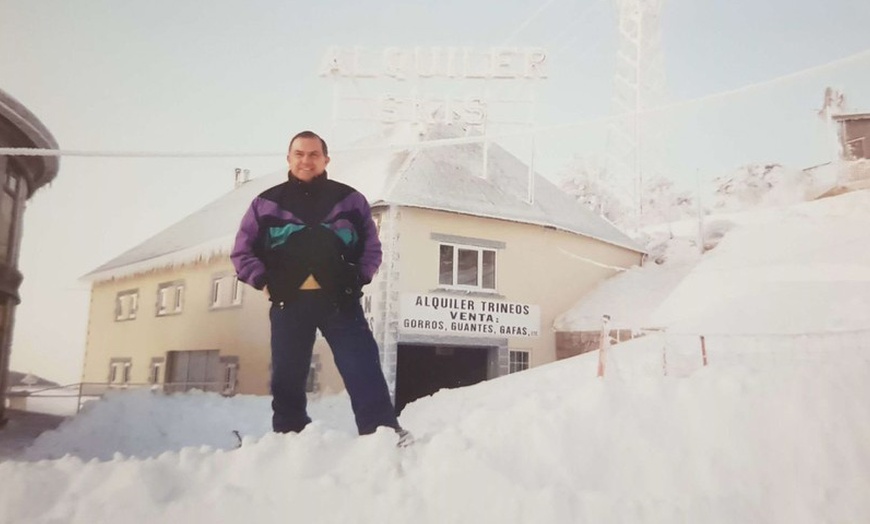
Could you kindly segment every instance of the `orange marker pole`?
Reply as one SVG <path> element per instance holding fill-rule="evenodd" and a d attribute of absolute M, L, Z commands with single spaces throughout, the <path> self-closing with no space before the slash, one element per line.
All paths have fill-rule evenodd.
<path fill-rule="evenodd" d="M 705 336 L 701 335 L 700 338 L 701 345 L 702 357 L 703 366 L 707 366 L 708 360 L 707 361 L 707 356 L 705 340 Z"/>

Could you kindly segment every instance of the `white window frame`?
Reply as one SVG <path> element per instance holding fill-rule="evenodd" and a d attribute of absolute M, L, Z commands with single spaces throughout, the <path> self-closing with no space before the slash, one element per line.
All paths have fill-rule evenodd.
<path fill-rule="evenodd" d="M 160 383 L 160 378 L 163 370 L 164 362 L 152 362 L 149 372 L 149 383 L 153 385 Z"/>
<path fill-rule="evenodd" d="M 226 364 L 224 368 L 224 387 L 223 394 L 230 395 L 234 393 L 236 389 L 238 380 L 238 371 L 239 367 L 238 363 L 232 362 Z"/>
<path fill-rule="evenodd" d="M 497 284 L 498 258 L 498 250 L 496 249 L 471 245 L 446 242 L 438 242 L 438 287 L 446 289 L 470 290 L 491 293 L 496 293 Z M 477 252 L 477 285 L 460 284 L 457 282 L 459 271 L 459 252 L 460 250 Z M 453 251 L 452 272 L 452 282 L 448 284 L 441 282 L 441 251 L 444 246 L 451 247 Z M 494 262 L 493 275 L 493 288 L 483 287 L 484 269 L 484 252 L 492 253 Z"/>
<path fill-rule="evenodd" d="M 14 198 L 17 194 L 19 183 L 19 178 L 17 174 L 13 172 L 7 172 L 7 176 L 5 182 L 5 188 Z"/>
<path fill-rule="evenodd" d="M 115 307 L 115 321 L 121 321 L 133 320 L 136 318 L 138 309 L 138 289 L 134 290 L 129 290 L 118 292 L 116 296 Z"/>
<path fill-rule="evenodd" d="M 157 305 L 157 316 L 162 316 L 168 313 L 167 301 L 168 303 L 167 297 L 170 287 L 164 287 L 158 289 Z"/>
<path fill-rule="evenodd" d="M 131 382 L 132 361 L 130 358 L 111 358 L 109 364 L 108 384 L 127 385 Z"/>
<path fill-rule="evenodd" d="M 242 304 L 243 294 L 243 290 L 244 284 L 234 274 L 233 278 L 231 304 L 237 306 Z"/>
<path fill-rule="evenodd" d="M 212 276 L 212 282 L 209 301 L 209 309 L 213 310 L 217 310 L 240 307 L 243 302 L 243 291 L 244 283 L 238 280 L 238 277 L 233 273 L 220 273 Z"/>
<path fill-rule="evenodd" d="M 174 309 L 175 313 L 182 313 L 184 305 L 184 300 L 185 284 L 181 283 L 175 286 L 174 294 L 175 298 L 175 307 Z"/>
<path fill-rule="evenodd" d="M 159 317 L 180 314 L 183 310 L 184 288 L 184 281 L 180 280 L 159 283 L 157 292 L 156 315 Z"/>
<path fill-rule="evenodd" d="M 210 307 L 213 309 L 221 308 L 222 306 L 221 301 L 222 293 L 221 293 L 223 277 L 216 277 L 212 279 Z"/>
<path fill-rule="evenodd" d="M 531 352 L 528 350 L 517 350 L 511 349 L 509 352 L 509 373 L 514 373 L 526 370 L 530 368 L 531 356 Z M 515 359 L 515 357 L 520 355 L 524 356 L 520 359 Z"/>

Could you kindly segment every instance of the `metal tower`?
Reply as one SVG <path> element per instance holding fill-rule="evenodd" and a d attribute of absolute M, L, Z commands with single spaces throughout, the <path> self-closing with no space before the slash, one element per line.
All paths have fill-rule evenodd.
<path fill-rule="evenodd" d="M 613 104 L 615 114 L 624 115 L 610 126 L 607 145 L 609 166 L 620 186 L 616 188 L 630 203 L 635 212 L 636 226 L 643 212 L 643 195 L 645 179 L 649 180 L 657 169 L 653 167 L 661 161 L 657 157 L 662 145 L 655 143 L 661 135 L 645 123 L 643 111 L 663 102 L 665 78 L 661 45 L 660 16 L 664 0 L 614 0 L 617 11 L 619 39 L 614 81 Z"/>

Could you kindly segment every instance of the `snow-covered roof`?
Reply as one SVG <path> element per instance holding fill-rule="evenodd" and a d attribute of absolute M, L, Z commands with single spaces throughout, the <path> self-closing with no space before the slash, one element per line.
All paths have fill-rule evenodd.
<path fill-rule="evenodd" d="M 360 141 L 354 148 L 332 152 L 328 171 L 331 178 L 350 184 L 365 194 L 373 207 L 390 204 L 446 211 L 553 227 L 640 252 L 644 249 L 607 221 L 585 208 L 540 175 L 535 175 L 533 203 L 527 202 L 529 167 L 497 144 L 489 144 L 487 158 L 487 176 L 483 177 L 484 147 L 480 142 L 464 143 L 456 130 L 440 128 L 424 136 L 406 130 Z M 287 173 L 283 171 L 255 178 L 87 274 L 84 279 L 97 281 L 128 276 L 159 268 L 176 266 L 228 253 L 242 216 L 253 198 L 261 192 L 285 179 Z"/>
<path fill-rule="evenodd" d="M 858 330 L 870 329 L 867 313 L 870 307 L 870 233 L 866 226 L 870 217 L 870 191 L 865 190 L 791 206 L 763 221 L 747 223 L 728 232 L 718 247 L 709 253 L 659 306 L 651 319 L 654 323 L 668 326 L 669 331 L 682 333 L 733 334 L 773 333 L 778 334 Z"/>
<path fill-rule="evenodd" d="M 6 134 L 2 137 L 4 144 L 16 147 L 48 149 L 57 149 L 58 145 L 56 139 L 40 120 L 22 104 L 16 99 L 4 91 L 0 89 L 0 128 Z M 36 167 L 29 174 L 33 176 L 27 187 L 29 197 L 40 187 L 52 181 L 57 175 L 59 168 L 59 157 L 51 156 L 44 157 L 26 157 L 24 161 Z M 6 127 L 11 125 L 11 130 Z"/>
<path fill-rule="evenodd" d="M 870 217 L 870 189 L 776 209 L 767 208 L 726 215 L 734 223 L 717 247 L 696 261 L 684 260 L 629 270 L 602 283 L 556 320 L 554 328 L 561 331 L 598 331 L 603 313 L 611 315 L 610 327 L 614 329 L 666 328 L 670 333 L 718 335 L 723 334 L 784 334 L 838 332 L 870 329 L 867 313 L 870 308 L 870 233 L 866 226 Z M 696 232 L 682 231 L 691 238 Z"/>
<path fill-rule="evenodd" d="M 836 114 L 832 115 L 832 117 L 835 120 L 841 121 L 844 120 L 869 119 L 870 119 L 870 113 L 865 112 L 863 113 Z"/>
<path fill-rule="evenodd" d="M 566 312 L 558 316 L 554 322 L 554 330 L 559 331 L 600 331 L 604 314 L 610 316 L 609 329 L 637 329 L 654 327 L 650 322 L 651 315 L 693 268 L 695 262 L 683 262 L 663 265 L 651 264 L 641 267 L 634 267 L 600 283 Z"/>
<path fill-rule="evenodd" d="M 27 387 L 54 387 L 59 385 L 57 383 L 31 373 L 24 373 L 11 370 L 10 369 L 8 379 L 8 388 Z"/>

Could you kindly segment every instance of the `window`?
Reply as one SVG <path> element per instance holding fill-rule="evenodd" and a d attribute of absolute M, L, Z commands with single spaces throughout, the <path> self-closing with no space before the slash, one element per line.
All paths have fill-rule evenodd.
<path fill-rule="evenodd" d="M 166 316 L 181 313 L 183 309 L 184 295 L 184 281 L 174 281 L 172 282 L 165 282 L 158 285 L 156 312 L 156 316 Z"/>
<path fill-rule="evenodd" d="M 18 185 L 19 180 L 18 176 L 14 173 L 9 172 L 7 175 L 5 187 L 6 191 L 7 191 L 14 196 L 17 195 Z"/>
<path fill-rule="evenodd" d="M 224 395 L 234 395 L 238 386 L 239 356 L 219 356 L 219 362 L 222 367 L 222 385 L 219 391 Z"/>
<path fill-rule="evenodd" d="M 855 160 L 864 158 L 868 158 L 865 154 L 865 136 L 847 141 L 845 149 L 847 159 Z"/>
<path fill-rule="evenodd" d="M 237 276 L 233 274 L 220 274 L 213 276 L 212 281 L 210 304 L 210 309 L 220 309 L 241 306 L 243 299 L 243 291 L 244 283 L 238 280 Z"/>
<path fill-rule="evenodd" d="M 441 244 L 439 248 L 439 285 L 467 289 L 473 289 L 496 290 L 496 250 L 468 246 Z"/>
<path fill-rule="evenodd" d="M 167 351 L 166 356 L 166 367 L 164 375 L 164 391 L 172 393 L 196 389 L 207 391 L 220 392 L 224 390 L 224 357 L 220 356 L 220 350 L 185 350 L 181 351 Z"/>
<path fill-rule="evenodd" d="M 119 292 L 116 296 L 115 309 L 115 320 L 118 321 L 132 320 L 136 318 L 138 307 L 138 289 L 134 290 L 128 290 Z"/>
<path fill-rule="evenodd" d="M 20 190 L 24 182 L 17 172 L 14 162 L 10 158 L 6 169 L 5 178 L 0 171 L 0 179 L 2 179 L 2 187 L 0 187 L 0 260 L 10 262 L 16 260 L 20 237 L 19 225 L 20 219 L 20 206 L 23 205 L 24 191 Z"/>
<path fill-rule="evenodd" d="M 239 280 L 237 276 L 233 276 L 232 293 L 232 298 L 231 303 L 234 305 L 240 305 L 242 302 L 242 298 L 243 288 L 244 284 Z"/>
<path fill-rule="evenodd" d="M 161 381 L 161 377 L 164 366 L 165 361 L 163 357 L 152 357 L 149 370 L 149 384 L 159 384 Z"/>
<path fill-rule="evenodd" d="M 527 370 L 529 367 L 529 358 L 530 352 L 522 350 L 511 350 L 509 358 L 509 373 L 514 373 L 520 371 Z"/>
<path fill-rule="evenodd" d="M 222 306 L 221 305 L 220 299 L 222 294 L 221 291 L 223 279 L 217 279 L 213 280 L 212 289 L 211 304 L 213 308 Z"/>
<path fill-rule="evenodd" d="M 109 384 L 113 384 L 126 385 L 130 383 L 131 379 L 132 359 L 128 357 L 121 358 L 111 358 L 109 364 L 109 373 L 108 380 Z"/>

